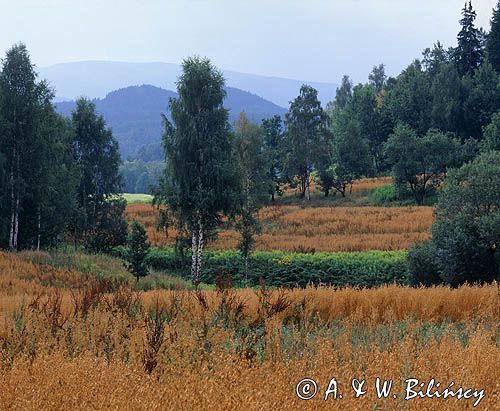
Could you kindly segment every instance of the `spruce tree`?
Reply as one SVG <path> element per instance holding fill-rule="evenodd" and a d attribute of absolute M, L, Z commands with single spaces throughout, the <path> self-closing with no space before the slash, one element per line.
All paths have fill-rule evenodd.
<path fill-rule="evenodd" d="M 493 13 L 491 21 L 491 28 L 487 38 L 486 46 L 487 56 L 489 61 L 497 73 L 500 73 L 500 1 L 498 1 L 496 8 L 493 9 Z"/>
<path fill-rule="evenodd" d="M 468 1 L 462 10 L 462 17 L 460 21 L 461 29 L 457 37 L 458 46 L 454 49 L 454 59 L 460 74 L 462 75 L 472 75 L 482 62 L 484 52 L 483 35 L 482 31 L 476 28 L 475 25 L 476 13 L 472 6 L 471 1 Z"/>
<path fill-rule="evenodd" d="M 137 281 L 142 277 L 149 275 L 149 270 L 146 262 L 146 258 L 150 248 L 146 231 L 144 225 L 136 221 L 133 221 L 130 232 L 127 239 L 127 246 L 124 265 L 129 272 L 135 276 Z"/>

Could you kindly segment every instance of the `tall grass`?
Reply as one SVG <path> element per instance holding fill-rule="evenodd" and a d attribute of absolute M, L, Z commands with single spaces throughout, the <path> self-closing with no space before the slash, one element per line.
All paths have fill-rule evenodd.
<path fill-rule="evenodd" d="M 479 409 L 496 409 L 500 393 L 500 296 L 498 286 L 465 286 L 455 289 L 443 287 L 413 289 L 394 285 L 371 289 L 313 287 L 291 290 L 268 289 L 263 285 L 258 289 L 233 290 L 229 282 L 221 279 L 215 291 L 191 290 L 135 292 L 127 282 L 110 289 L 107 283 L 70 269 L 32 262 L 9 253 L 0 253 L 0 409 L 190 409 L 194 410 L 321 409 L 472 409 L 472 401 L 426 399 L 404 402 L 402 380 L 413 377 L 428 381 L 432 376 L 446 385 L 452 381 L 456 384 L 486 390 Z M 305 377 L 315 378 L 323 392 L 331 378 L 336 377 L 344 394 L 344 399 L 325 403 L 320 395 L 306 403 L 295 396 L 295 384 Z M 372 386 L 376 377 L 394 379 L 396 398 L 377 400 Z M 366 379 L 371 388 L 366 395 L 356 399 L 348 389 L 352 378 Z"/>
<path fill-rule="evenodd" d="M 299 251 L 303 249 L 313 249 L 317 251 L 348 251 L 393 250 L 406 249 L 412 244 L 429 238 L 429 233 L 433 220 L 433 211 L 431 207 L 321 207 L 303 208 L 299 206 L 269 206 L 262 209 L 259 216 L 262 226 L 262 233 L 256 237 L 256 249 L 262 251 L 280 250 L 285 251 Z M 165 246 L 174 244 L 176 234 L 175 230 L 170 230 L 168 237 L 155 229 L 156 211 L 151 205 L 133 204 L 127 207 L 126 213 L 128 220 L 137 220 L 145 224 L 150 240 L 154 246 Z M 239 241 L 239 233 L 228 227 L 221 227 L 217 240 L 208 246 L 212 249 L 234 249 Z"/>

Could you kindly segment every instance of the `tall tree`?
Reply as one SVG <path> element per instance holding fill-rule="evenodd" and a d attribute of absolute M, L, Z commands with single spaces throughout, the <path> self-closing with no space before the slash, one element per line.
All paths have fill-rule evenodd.
<path fill-rule="evenodd" d="M 245 279 L 248 280 L 248 259 L 253 249 L 254 241 L 254 236 L 260 232 L 260 225 L 257 217 L 257 213 L 264 203 L 267 198 L 272 181 L 268 177 L 269 161 L 263 149 L 262 129 L 250 122 L 243 111 L 235 125 L 235 140 L 236 158 L 238 162 L 241 187 L 241 202 L 236 219 L 236 227 L 242 236 L 237 247 L 244 259 L 245 265 Z"/>
<path fill-rule="evenodd" d="M 385 73 L 385 64 L 381 64 L 373 67 L 372 71 L 369 75 L 369 82 L 375 89 L 377 95 L 381 94 L 384 88 L 386 83 L 387 77 Z"/>
<path fill-rule="evenodd" d="M 456 166 L 459 162 L 461 149 L 459 141 L 447 135 L 435 130 L 431 130 L 423 137 L 418 137 L 414 130 L 403 124 L 398 124 L 390 137 L 384 146 L 386 155 L 393 168 L 394 183 L 398 189 L 405 184 L 409 186 L 417 204 L 421 205 L 428 194 L 440 184 L 448 168 Z"/>
<path fill-rule="evenodd" d="M 331 146 L 331 151 L 328 155 L 330 163 L 321 162 L 319 168 L 319 173 L 325 195 L 328 195 L 328 189 L 333 188 L 344 197 L 348 188 L 351 189 L 354 180 L 370 174 L 372 170 L 372 165 L 370 157 L 369 144 L 367 140 L 362 134 L 362 129 L 359 123 L 349 115 L 349 112 L 343 112 L 340 116 L 336 118 L 333 125 L 333 138 Z"/>
<path fill-rule="evenodd" d="M 120 155 L 117 142 L 114 138 L 103 117 L 96 113 L 95 104 L 88 100 L 83 98 L 77 101 L 76 108 L 72 115 L 72 121 L 75 135 L 73 144 L 74 148 L 75 158 L 80 170 L 80 178 L 77 191 L 77 200 L 79 208 L 78 218 L 74 225 L 75 237 L 82 237 L 87 246 L 94 251 L 99 251 L 126 240 L 126 226 L 123 222 L 123 208 L 116 197 L 121 191 L 121 178 L 119 174 Z M 117 224 L 110 224 L 109 217 L 116 220 Z M 99 231 L 110 231 L 114 231 L 107 234 Z M 106 243 L 108 238 L 112 243 Z"/>
<path fill-rule="evenodd" d="M 223 100 L 226 94 L 224 87 L 225 81 L 221 73 L 211 63 L 208 59 L 194 57 L 183 60 L 182 73 L 177 83 L 178 99 L 171 99 L 169 103 L 173 124 L 164 116 L 166 131 L 163 137 L 167 164 L 154 202 L 166 204 L 175 216 L 179 230 L 186 230 L 190 233 L 192 254 L 191 276 L 193 284 L 199 284 L 202 264 L 202 251 L 208 234 L 213 234 L 222 217 L 233 213 L 238 199 L 239 184 L 233 163 L 231 134 L 228 119 L 228 112 L 223 106 Z"/>
<path fill-rule="evenodd" d="M 491 21 L 491 28 L 487 38 L 486 46 L 487 56 L 489 61 L 497 73 L 500 73 L 500 1 L 498 1 L 496 6 L 493 10 Z"/>
<path fill-rule="evenodd" d="M 352 98 L 352 94 L 353 84 L 351 80 L 348 75 L 344 75 L 341 82 L 341 86 L 337 88 L 335 100 L 333 106 L 337 108 L 343 109 L 347 107 L 350 102 Z"/>
<path fill-rule="evenodd" d="M 457 36 L 457 40 L 458 44 L 454 51 L 454 59 L 460 74 L 463 75 L 472 75 L 482 62 L 484 53 L 483 36 L 482 31 L 475 27 L 476 12 L 472 6 L 471 1 L 467 2 L 462 10 L 462 17 L 460 21 L 461 29 Z"/>
<path fill-rule="evenodd" d="M 286 168 L 289 176 L 298 176 L 300 183 L 300 189 L 301 197 L 305 197 L 310 201 L 310 178 L 313 167 L 318 158 L 324 149 L 325 135 L 327 132 L 327 115 L 323 110 L 317 96 L 317 90 L 307 85 L 302 85 L 299 96 L 291 102 L 290 109 L 286 116 L 287 138 L 287 149 Z"/>
<path fill-rule="evenodd" d="M 283 140 L 284 136 L 282 128 L 282 121 L 280 115 L 276 115 L 273 117 L 262 121 L 261 127 L 263 134 L 263 147 L 268 163 L 268 177 L 271 182 L 269 193 L 273 202 L 275 199 L 275 195 L 282 195 L 281 186 L 283 182 Z"/>
<path fill-rule="evenodd" d="M 73 193 L 72 162 L 67 128 L 64 121 L 55 113 L 51 103 L 53 94 L 45 81 L 38 82 L 27 48 L 23 43 L 14 46 L 7 52 L 0 76 L 0 122 L 0 156 L 3 160 L 5 174 L 1 183 L 4 204 L 1 208 L 4 231 L 0 236 L 8 240 L 2 242 L 11 249 L 15 250 L 21 247 L 39 247 L 55 243 L 65 227 L 65 216 L 71 206 L 71 198 Z M 60 202 L 57 197 L 60 189 L 62 198 L 69 202 Z"/>

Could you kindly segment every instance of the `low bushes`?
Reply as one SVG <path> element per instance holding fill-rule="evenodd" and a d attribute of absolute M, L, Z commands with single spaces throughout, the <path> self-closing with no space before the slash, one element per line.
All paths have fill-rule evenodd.
<path fill-rule="evenodd" d="M 308 254 L 275 252 L 257 252 L 251 255 L 248 276 L 248 285 L 257 285 L 262 277 L 267 285 L 276 286 L 305 286 L 309 283 L 317 284 L 321 283 L 337 286 L 350 286 L 368 287 L 391 283 L 408 284 L 408 279 L 406 261 L 406 252 L 400 251 L 379 251 L 344 253 L 322 253 Z M 238 251 L 226 250 L 224 251 L 208 251 L 204 253 L 201 280 L 205 283 L 214 283 L 219 275 L 230 275 L 234 284 L 245 285 L 245 275 L 244 262 Z M 173 249 L 152 249 L 147 258 L 147 262 L 153 269 L 176 273 L 188 277 L 190 268 L 190 258 L 181 258 L 176 255 Z"/>

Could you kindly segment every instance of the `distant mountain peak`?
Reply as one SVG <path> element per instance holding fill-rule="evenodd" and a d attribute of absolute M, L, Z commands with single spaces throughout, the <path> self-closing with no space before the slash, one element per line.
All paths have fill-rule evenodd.
<path fill-rule="evenodd" d="M 47 79 L 56 90 L 56 95 L 71 99 L 84 95 L 90 98 L 104 98 L 109 92 L 134 85 L 148 84 L 168 90 L 174 90 L 177 79 L 181 72 L 181 66 L 176 64 L 159 62 L 143 63 L 136 63 L 105 61 L 96 60 L 57 64 L 39 69 L 41 78 Z M 227 70 L 222 70 L 225 77 L 227 86 L 250 92 L 278 105 L 288 107 L 290 101 L 297 96 L 301 85 L 305 83 L 314 87 L 318 90 L 320 99 L 324 105 L 334 98 L 337 85 L 332 83 L 303 81 L 271 76 L 258 75 Z"/>
<path fill-rule="evenodd" d="M 132 156 L 145 146 L 160 144 L 163 128 L 161 113 L 165 113 L 169 117 L 168 104 L 170 98 L 177 98 L 177 94 L 171 90 L 167 90 L 148 84 L 130 86 L 108 92 L 104 98 L 94 100 L 98 112 L 102 114 L 120 145 L 120 150 L 124 158 Z M 231 124 L 237 119 L 240 112 L 245 111 L 251 122 L 260 123 L 262 119 L 278 115 L 284 116 L 287 110 L 254 94 L 231 87 L 226 87 L 227 96 L 224 102 L 225 107 L 229 109 L 230 120 Z M 66 116 L 70 116 L 76 105 L 74 101 L 56 102 L 56 110 Z"/>

